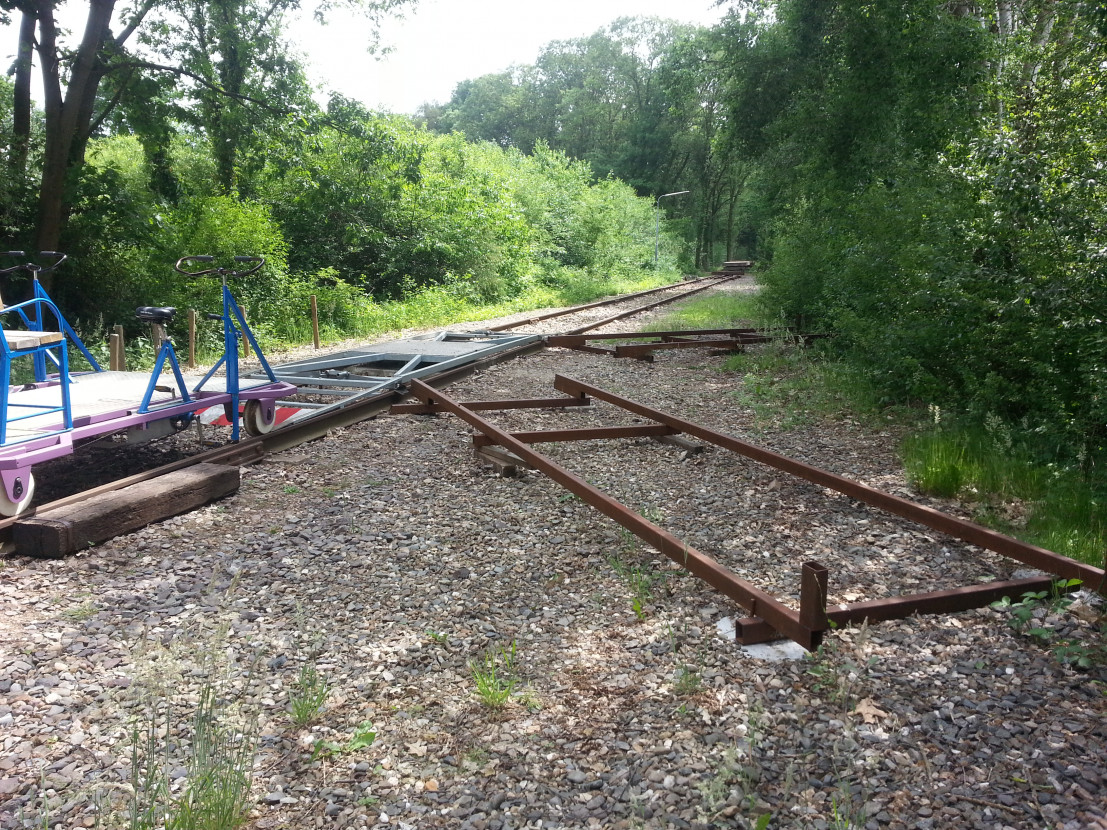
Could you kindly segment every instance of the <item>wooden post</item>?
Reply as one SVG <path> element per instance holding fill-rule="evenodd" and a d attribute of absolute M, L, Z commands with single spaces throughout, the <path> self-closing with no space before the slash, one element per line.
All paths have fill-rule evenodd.
<path fill-rule="evenodd" d="M 166 334 L 165 327 L 159 323 L 151 323 L 151 336 L 155 358 L 160 350 L 163 342 L 166 338 Z"/>
<path fill-rule="evenodd" d="M 114 328 L 114 335 L 116 347 L 115 367 L 114 371 L 126 371 L 125 341 L 123 325 L 116 325 Z"/>
<path fill-rule="evenodd" d="M 317 350 L 321 348 L 318 315 L 317 297 L 314 293 L 310 298 L 312 324 L 314 348 Z"/>
<path fill-rule="evenodd" d="M 251 349 L 247 335 L 244 330 L 242 333 L 242 357 L 250 357 L 251 353 Z M 243 321 L 245 321 L 245 311 L 244 307 L 240 305 L 238 308 Z"/>
<path fill-rule="evenodd" d="M 188 309 L 188 361 L 187 365 L 189 369 L 194 369 L 196 365 L 196 342 L 197 320 L 197 313 L 195 309 Z"/>
<path fill-rule="evenodd" d="M 109 335 L 109 369 L 112 371 L 123 371 L 121 364 L 122 345 L 120 335 L 114 332 Z"/>

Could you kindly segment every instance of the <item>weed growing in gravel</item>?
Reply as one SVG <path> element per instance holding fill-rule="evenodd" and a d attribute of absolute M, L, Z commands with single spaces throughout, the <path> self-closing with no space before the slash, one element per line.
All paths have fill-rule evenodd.
<path fill-rule="evenodd" d="M 702 797 L 702 818 L 709 824 L 717 818 L 719 811 L 725 808 L 732 794 L 738 793 L 745 804 L 748 811 L 753 813 L 758 805 L 757 786 L 761 778 L 761 765 L 759 760 L 762 710 L 754 705 L 747 713 L 747 727 L 746 738 L 741 746 L 726 749 L 716 761 L 714 773 L 696 786 Z M 772 817 L 772 813 L 763 813 L 755 818 L 739 819 L 741 827 L 763 830 L 768 827 Z"/>
<path fill-rule="evenodd" d="M 492 709 L 501 709 L 511 698 L 515 691 L 518 681 L 516 674 L 516 642 L 513 640 L 508 647 L 501 647 L 498 651 L 492 650 L 486 651 L 480 660 L 471 660 L 468 665 L 476 687 L 476 695 L 484 705 Z"/>
<path fill-rule="evenodd" d="M 1006 597 L 991 604 L 994 609 L 1010 613 L 1006 623 L 1018 634 L 1025 634 L 1043 645 L 1050 647 L 1055 657 L 1063 663 L 1081 669 L 1089 669 L 1096 665 L 1107 663 L 1107 647 L 1101 642 L 1080 641 L 1073 639 L 1057 639 L 1055 630 L 1045 624 L 1045 617 L 1062 612 L 1073 604 L 1073 599 L 1066 592 L 1080 585 L 1082 580 L 1070 579 L 1056 582 L 1052 591 L 1026 592 L 1018 602 Z"/>
<path fill-rule="evenodd" d="M 616 574 L 626 580 L 631 592 L 631 607 L 637 618 L 641 621 L 647 617 L 646 605 L 654 599 L 654 587 L 664 580 L 664 575 L 638 565 L 629 565 L 620 557 L 616 555 L 610 555 L 607 560 Z"/>
<path fill-rule="evenodd" d="M 90 600 L 77 606 L 71 607 L 62 612 L 62 616 L 66 619 L 75 622 L 86 620 L 96 615 L 100 609 L 98 605 Z"/>
<path fill-rule="evenodd" d="M 309 662 L 301 666 L 298 678 L 289 694 L 290 711 L 293 723 L 298 726 L 304 726 L 316 719 L 322 709 L 331 690 L 329 685 L 318 673 L 314 665 Z"/>
<path fill-rule="evenodd" d="M 331 757 L 350 753 L 373 746 L 378 734 L 374 725 L 369 721 L 365 721 L 355 728 L 350 738 L 342 743 L 335 741 L 318 740 L 314 743 L 311 756 L 312 760 L 322 757 Z"/>
<path fill-rule="evenodd" d="M 703 682 L 699 671 L 692 667 L 687 665 L 682 665 L 676 671 L 674 675 L 673 686 L 673 692 L 679 696 L 691 696 L 699 693 L 703 688 Z"/>
<path fill-rule="evenodd" d="M 867 623 L 863 623 L 854 634 L 854 642 L 850 643 L 843 638 L 837 638 L 824 642 L 815 653 L 806 655 L 805 659 L 811 661 L 806 673 L 816 678 L 814 686 L 815 691 L 844 706 L 847 710 L 853 708 L 859 684 L 876 658 L 864 659 L 864 645 L 868 637 Z"/>
<path fill-rule="evenodd" d="M 232 830 L 246 823 L 250 803 L 253 762 L 257 739 L 257 719 L 232 718 L 217 693 L 214 683 L 209 681 L 203 685 L 193 718 L 186 765 L 185 787 L 176 793 L 170 784 L 170 770 L 175 760 L 171 755 L 170 726 L 176 722 L 171 707 L 166 706 L 162 718 L 155 710 L 141 723 L 132 728 L 131 781 L 127 817 L 129 830 Z"/>

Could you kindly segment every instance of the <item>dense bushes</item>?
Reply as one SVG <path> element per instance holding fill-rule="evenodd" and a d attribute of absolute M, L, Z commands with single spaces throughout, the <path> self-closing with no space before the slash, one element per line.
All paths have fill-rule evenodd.
<path fill-rule="evenodd" d="M 852 4 L 792 0 L 777 4 L 777 16 L 764 24 L 755 46 L 736 51 L 731 60 L 749 71 L 736 77 L 732 100 L 736 110 L 770 88 L 778 94 L 742 111 L 753 114 L 745 149 L 758 160 L 756 204 L 770 207 L 760 226 L 766 310 L 804 328 L 830 331 L 841 356 L 866 369 L 888 399 L 934 404 L 977 423 L 998 418 L 1042 454 L 1092 468 L 1107 449 L 1107 352 L 1102 320 L 1107 320 L 1106 186 L 1101 167 L 1107 140 L 1101 89 L 1105 49 L 1090 17 L 1079 15 L 1076 4 L 1053 4 L 1032 15 L 1026 3 L 1008 4 L 1015 13 L 1001 18 L 958 13 L 970 7 L 921 0 Z"/>
<path fill-rule="evenodd" d="M 212 164 L 195 143 L 179 135 L 155 166 L 136 137 L 119 135 L 93 141 L 81 176 L 65 242 L 72 259 L 59 274 L 52 293 L 86 329 L 122 323 L 139 334 L 132 312 L 137 305 L 173 305 L 211 312 L 219 308 L 219 281 L 211 277 L 186 278 L 173 271 L 172 264 L 184 255 L 213 254 L 225 265 L 237 253 L 266 256 L 266 269 L 233 288 L 256 330 L 272 340 L 292 342 L 307 340 L 309 296 L 317 295 L 323 329 L 335 336 L 357 332 L 389 318 L 380 303 L 406 302 L 428 290 L 452 320 L 463 306 L 501 302 L 532 292 L 550 302 L 552 289 L 568 299 L 595 295 L 652 263 L 654 226 L 651 203 L 617 180 L 594 181 L 589 167 L 545 148 L 531 157 L 490 144 L 473 144 L 460 135 L 436 136 L 400 117 L 374 115 L 338 98 L 325 116 L 289 121 L 283 133 L 272 135 L 266 164 L 251 181 L 252 199 L 218 193 L 211 176 Z M 152 187 L 152 180 L 168 171 L 175 182 L 172 200 Z M 217 333 L 209 327 L 200 344 L 217 347 Z M 666 262 L 675 243 L 666 235 Z"/>

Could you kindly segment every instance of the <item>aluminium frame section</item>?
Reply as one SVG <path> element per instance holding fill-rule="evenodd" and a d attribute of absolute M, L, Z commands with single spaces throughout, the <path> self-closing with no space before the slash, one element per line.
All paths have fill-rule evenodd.
<path fill-rule="evenodd" d="M 466 342 L 487 344 L 462 354 L 451 356 L 417 353 L 412 346 L 420 340 L 404 340 L 404 351 L 350 351 L 273 367 L 276 378 L 298 385 L 299 393 L 340 398 L 334 403 L 305 407 L 304 412 L 289 420 L 313 417 L 355 404 L 360 400 L 398 389 L 413 379 L 425 379 L 487 359 L 501 353 L 529 346 L 541 345 L 541 336 L 532 334 L 506 334 L 488 331 L 470 332 L 443 331 L 421 340 L 428 342 Z M 358 366 L 401 363 L 400 368 L 388 376 L 334 377 L 317 376 L 312 373 Z"/>

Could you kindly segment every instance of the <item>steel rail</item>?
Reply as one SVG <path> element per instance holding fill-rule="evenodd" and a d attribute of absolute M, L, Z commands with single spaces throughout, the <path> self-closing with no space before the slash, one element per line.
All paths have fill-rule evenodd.
<path fill-rule="evenodd" d="M 589 341 L 616 340 L 631 340 L 657 338 L 664 340 L 668 338 L 685 338 L 714 335 L 723 335 L 738 338 L 745 336 L 761 336 L 757 330 L 749 328 L 719 328 L 717 329 L 696 329 L 626 332 L 594 334 L 570 334 L 548 335 L 546 339 L 548 345 L 558 347 L 575 348 L 585 345 Z"/>
<path fill-rule="evenodd" d="M 732 338 L 726 339 L 713 339 L 666 341 L 654 343 L 618 345 L 614 347 L 614 357 L 621 357 L 652 361 L 654 351 L 684 350 L 698 348 L 713 349 L 732 352 L 739 350 L 745 345 L 744 341 Z"/>
<path fill-rule="evenodd" d="M 982 607 L 1007 597 L 1021 597 L 1028 592 L 1053 591 L 1070 592 L 1076 590 L 1076 586 L 1064 584 L 1049 576 L 991 582 L 938 591 L 892 597 L 839 605 L 828 605 L 826 616 L 835 627 L 864 622 L 878 622 L 905 618 L 919 614 L 951 614 Z M 761 618 L 751 617 L 735 621 L 737 640 L 747 645 L 778 640 L 782 636 Z"/>
<path fill-rule="evenodd" d="M 818 648 L 824 632 L 804 626 L 798 613 L 771 595 L 739 577 L 709 556 L 695 549 L 547 457 L 535 451 L 528 445 L 442 393 L 416 379 L 408 384 L 408 393 L 427 403 L 446 409 L 472 427 L 576 495 L 606 516 L 619 524 L 689 571 L 764 620 L 776 630 L 809 649 Z"/>
<path fill-rule="evenodd" d="M 479 401 L 467 401 L 462 403 L 467 409 L 478 411 L 490 411 L 524 409 L 547 409 L 586 406 L 592 405 L 590 399 L 584 398 L 559 397 L 543 399 L 510 399 Z M 419 403 L 417 404 L 397 404 L 391 407 L 390 414 L 432 414 L 444 412 L 440 407 Z"/>
<path fill-rule="evenodd" d="M 1103 593 L 1106 585 L 1104 570 L 1069 558 L 973 523 L 894 495 L 888 494 L 863 484 L 753 445 L 734 437 L 652 408 L 575 379 L 557 375 L 554 384 L 559 391 L 572 396 L 588 396 L 607 402 L 625 410 L 673 427 L 681 431 L 812 483 L 836 491 L 856 500 L 1063 578 L 1082 580 L 1085 587 Z"/>
<path fill-rule="evenodd" d="M 662 424 L 589 428 L 515 432 L 508 434 L 525 444 L 550 443 L 647 437 L 663 437 L 678 434 L 677 430 Z M 481 447 L 496 443 L 494 439 L 481 435 L 473 436 L 474 446 Z"/>
<path fill-rule="evenodd" d="M 680 285 L 693 285 L 715 277 L 710 275 L 679 283 L 673 283 L 658 287 L 589 303 L 539 315 L 522 320 L 489 328 L 488 331 L 506 331 L 521 326 L 528 325 L 594 308 L 625 302 L 631 299 L 643 297 L 671 289 Z"/>
<path fill-rule="evenodd" d="M 738 278 L 742 275 L 734 275 L 718 279 L 714 282 L 693 289 L 672 297 L 668 297 L 612 316 L 591 324 L 573 329 L 561 334 L 573 335 L 582 334 L 609 324 L 663 305 L 687 298 L 693 295 Z"/>

